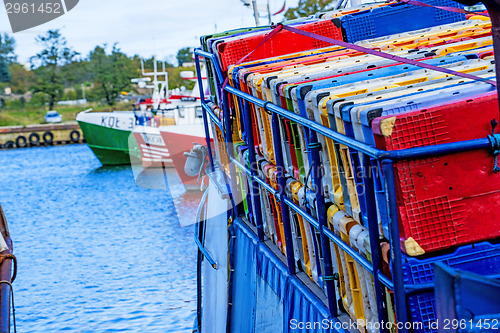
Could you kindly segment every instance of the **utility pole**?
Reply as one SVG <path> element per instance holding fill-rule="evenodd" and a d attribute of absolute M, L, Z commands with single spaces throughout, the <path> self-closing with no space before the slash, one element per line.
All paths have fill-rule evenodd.
<path fill-rule="evenodd" d="M 86 101 L 85 92 L 85 88 L 84 83 L 81 83 L 82 94 L 82 98 L 84 101 L 84 108 L 86 108 Z"/>

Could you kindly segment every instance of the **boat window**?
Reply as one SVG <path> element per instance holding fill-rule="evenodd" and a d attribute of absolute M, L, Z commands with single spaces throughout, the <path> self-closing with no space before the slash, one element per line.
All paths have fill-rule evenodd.
<path fill-rule="evenodd" d="M 179 106 L 178 109 L 178 114 L 180 118 L 184 118 L 185 116 L 185 110 L 183 106 Z"/>
<path fill-rule="evenodd" d="M 195 112 L 196 118 L 202 118 L 203 114 L 202 113 L 202 107 L 200 106 L 196 106 Z"/>

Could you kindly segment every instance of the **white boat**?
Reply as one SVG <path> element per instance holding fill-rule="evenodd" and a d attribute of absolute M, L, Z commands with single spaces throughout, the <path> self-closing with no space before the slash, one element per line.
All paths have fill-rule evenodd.
<path fill-rule="evenodd" d="M 205 134 L 203 122 L 203 115 L 200 100 L 200 93 L 197 79 L 192 72 L 182 72 L 181 76 L 185 79 L 195 81 L 195 86 L 190 92 L 181 94 L 175 90 L 168 98 L 169 103 L 158 109 L 155 113 L 156 115 L 149 118 L 148 122 L 135 127 L 132 132 L 135 140 L 141 152 L 141 163 L 143 168 L 174 166 L 186 190 L 199 189 L 197 177 L 188 175 L 183 171 L 186 161 L 185 152 L 189 152 L 195 142 L 206 146 Z M 153 85 L 158 87 L 159 94 L 156 98 L 163 98 L 165 84 L 158 81 L 158 76 L 163 73 L 142 73 L 153 76 Z M 165 119 L 175 124 L 165 123 Z M 204 83 L 207 78 L 203 78 Z"/>

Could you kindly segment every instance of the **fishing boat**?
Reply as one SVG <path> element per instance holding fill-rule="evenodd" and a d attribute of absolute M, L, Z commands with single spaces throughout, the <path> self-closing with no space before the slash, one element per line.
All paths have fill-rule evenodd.
<path fill-rule="evenodd" d="M 200 158 L 205 153 L 200 149 L 191 152 L 193 145 L 206 146 L 203 121 L 203 116 L 200 101 L 200 90 L 198 86 L 198 80 L 194 73 L 186 71 L 181 73 L 181 78 L 195 82 L 194 89 L 186 94 L 178 98 L 169 98 L 174 101 L 164 109 L 160 111 L 168 116 L 175 125 L 166 124 L 153 117 L 145 124 L 135 127 L 132 133 L 141 152 L 140 165 L 143 169 L 152 168 L 162 168 L 173 166 L 177 172 L 178 177 L 186 190 L 200 191 L 200 170 L 195 174 L 187 174 L 185 168 L 187 159 L 190 153 L 196 155 L 200 152 Z M 153 86 L 157 85 L 158 75 L 153 73 Z M 202 75 L 201 83 L 206 85 L 206 74 Z M 203 67 L 200 73 L 205 73 Z"/>
<path fill-rule="evenodd" d="M 160 127 L 165 126 L 182 127 L 201 126 L 201 111 L 200 98 L 197 79 L 192 71 L 184 71 L 180 73 L 182 79 L 189 81 L 195 82 L 194 88 L 190 91 L 176 89 L 170 93 L 168 104 L 159 103 L 165 96 L 168 89 L 168 74 L 163 67 L 163 72 L 158 72 L 156 62 L 155 62 L 153 72 L 145 72 L 143 67 L 142 72 L 144 77 L 152 77 L 152 81 L 150 85 L 145 85 L 154 91 L 152 100 L 153 104 L 150 110 L 153 114 L 148 120 L 133 129 L 133 135 L 141 152 L 141 163 L 144 168 L 155 167 L 169 167 L 174 165 L 172 156 L 160 133 Z M 191 146 L 191 142 L 188 144 L 182 141 L 178 141 L 176 145 L 187 146 L 188 151 Z"/>
<path fill-rule="evenodd" d="M 0 204 L 0 230 L 1 234 L 0 241 L 0 331 L 8 333 L 10 330 L 12 324 L 14 328 L 14 332 L 16 331 L 15 314 L 13 312 L 13 320 L 11 323 L 11 313 L 10 309 L 14 307 L 13 298 L 13 291 L 12 286 L 17 274 L 17 260 L 13 253 L 13 243 L 9 231 L 6 219 L 2 208 Z"/>
<path fill-rule="evenodd" d="M 197 134 L 197 139 L 203 139 L 202 114 L 199 96 L 193 96 L 191 93 L 183 96 L 175 102 L 169 103 L 167 107 L 157 112 L 156 116 L 150 117 L 148 121 L 135 127 L 132 132 L 141 152 L 141 163 L 144 168 L 153 167 L 168 167 L 173 166 L 173 158 L 170 152 L 171 147 L 164 141 L 160 132 L 162 128 L 171 128 L 175 131 L 181 131 L 186 130 Z M 181 146 L 188 150 L 192 147 L 192 142 L 181 137 L 175 142 L 177 147 Z"/>
<path fill-rule="evenodd" d="M 198 70 L 201 57 L 207 62 L 210 97 L 201 101 L 209 163 L 204 172 L 210 181 L 198 209 L 195 239 L 198 249 L 198 306 L 194 332 L 415 332 L 422 333 L 491 331 L 492 323 L 500 325 L 497 301 L 491 295 L 497 292 L 500 273 L 500 219 L 496 208 L 500 193 L 498 120 L 497 62 L 493 51 L 500 41 L 498 33 L 499 5 L 495 2 L 485 3 L 492 18 L 467 12 L 462 4 L 451 0 L 428 0 L 424 2 L 367 4 L 318 14 L 307 18 L 265 27 L 244 28 L 201 37 L 201 47 L 194 51 Z"/>
<path fill-rule="evenodd" d="M 197 86 L 191 91 L 176 89 L 169 92 L 168 85 L 168 73 L 163 62 L 163 71 L 159 71 L 155 60 L 153 72 L 145 72 L 143 63 L 141 64 L 143 77 L 138 79 L 133 79 L 132 82 L 138 84 L 140 88 L 152 88 L 152 98 L 140 98 L 135 105 L 134 110 L 128 111 L 97 112 L 90 109 L 79 113 L 76 119 L 82 131 L 88 145 L 103 165 L 122 165 L 131 164 L 130 156 L 144 162 L 144 167 L 165 165 L 169 168 L 173 165 L 167 149 L 162 141 L 158 127 L 195 122 L 194 118 L 201 113 Z M 194 80 L 194 74 L 188 70 L 180 74 L 187 79 Z M 133 139 L 137 140 L 137 145 Z"/>
<path fill-rule="evenodd" d="M 128 140 L 132 130 L 137 125 L 136 113 L 132 111 L 95 112 L 91 110 L 86 110 L 78 114 L 76 119 L 87 143 L 95 155 L 103 165 L 121 165 L 130 164 Z"/>

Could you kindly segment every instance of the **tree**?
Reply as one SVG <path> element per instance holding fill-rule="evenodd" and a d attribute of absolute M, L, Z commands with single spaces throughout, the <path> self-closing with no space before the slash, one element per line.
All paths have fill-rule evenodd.
<path fill-rule="evenodd" d="M 299 0 L 297 7 L 293 8 L 289 8 L 284 15 L 285 19 L 289 20 L 301 17 L 305 17 L 314 14 L 318 12 L 322 12 L 332 10 L 334 9 L 332 5 L 334 3 L 330 0 Z"/>
<path fill-rule="evenodd" d="M 135 61 L 122 52 L 114 45 L 110 54 L 106 54 L 106 45 L 102 46 L 98 46 L 89 54 L 89 67 L 94 76 L 94 82 L 98 91 L 100 96 L 105 99 L 107 104 L 111 106 L 115 104 L 116 99 L 120 93 L 122 91 L 131 87 L 131 79 L 137 77 L 140 73 Z"/>
<path fill-rule="evenodd" d="M 3 59 L 0 59 L 0 82 L 8 82 L 11 80 L 11 76 L 6 63 Z"/>
<path fill-rule="evenodd" d="M 73 61 L 64 65 L 63 70 L 65 75 L 63 77 L 63 83 L 66 89 L 72 87 L 76 85 L 80 86 L 82 83 L 89 82 L 93 80 L 93 74 L 90 70 L 90 62 L 86 59 L 82 59 Z"/>
<path fill-rule="evenodd" d="M 56 101 L 64 92 L 63 78 L 64 74 L 62 66 L 71 62 L 77 54 L 70 48 L 66 46 L 67 42 L 58 30 L 49 30 L 47 34 L 38 36 L 35 41 L 43 46 L 43 50 L 31 59 L 32 68 L 36 68 L 35 73 L 37 80 L 33 88 L 34 93 L 39 92 L 45 93 L 48 96 L 49 110 L 52 110 Z"/>
<path fill-rule="evenodd" d="M 26 70 L 24 66 L 17 63 L 12 63 L 9 68 L 11 74 L 10 87 L 13 93 L 19 94 L 23 94 L 30 90 L 36 80 L 35 75 L 33 71 Z"/>
<path fill-rule="evenodd" d="M 169 74 L 168 79 L 169 85 L 169 89 L 173 89 L 182 87 L 183 86 L 187 88 L 189 90 L 193 88 L 194 84 L 192 81 L 183 79 L 180 74 L 183 71 L 193 71 L 193 75 L 195 76 L 196 69 L 193 67 L 178 67 L 176 68 L 168 68 L 167 71 Z"/>
<path fill-rule="evenodd" d="M 189 47 L 185 47 L 185 48 L 180 49 L 177 54 L 176 58 L 178 62 L 178 65 L 181 66 L 185 63 L 194 61 L 193 60 L 192 53 Z"/>
<path fill-rule="evenodd" d="M 14 38 L 10 37 L 6 34 L 0 34 L 0 82 L 8 82 L 11 78 L 10 73 L 8 68 L 10 64 L 16 60 L 16 57 L 14 53 L 15 42 Z"/>

